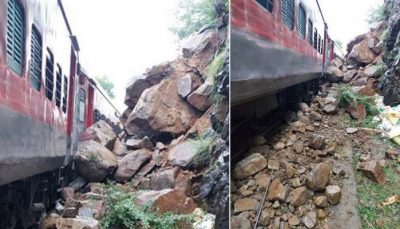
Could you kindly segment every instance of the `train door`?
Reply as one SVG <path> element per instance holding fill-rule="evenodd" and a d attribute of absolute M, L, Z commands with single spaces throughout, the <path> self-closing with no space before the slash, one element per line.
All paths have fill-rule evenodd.
<path fill-rule="evenodd" d="M 73 124 L 74 116 L 73 118 L 74 112 L 74 106 L 75 78 L 77 71 L 77 62 L 74 50 L 72 48 L 71 50 L 71 63 L 69 81 L 69 87 L 68 98 L 67 119 L 67 132 L 68 136 L 71 136 L 73 128 Z"/>
<path fill-rule="evenodd" d="M 89 85 L 88 98 L 88 110 L 87 115 L 86 126 L 87 128 L 91 126 L 94 122 L 94 89 L 92 85 Z"/>
<path fill-rule="evenodd" d="M 79 134 L 83 132 L 84 131 L 86 127 L 85 123 L 86 111 L 86 96 L 87 98 L 86 91 L 82 88 L 79 89 L 77 100 L 78 98 L 77 115 L 77 127 Z"/>

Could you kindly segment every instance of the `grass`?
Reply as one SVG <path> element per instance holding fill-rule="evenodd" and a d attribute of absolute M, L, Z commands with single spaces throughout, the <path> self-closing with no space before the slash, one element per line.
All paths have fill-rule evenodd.
<path fill-rule="evenodd" d="M 206 74 L 207 78 L 212 80 L 212 83 L 219 72 L 222 68 L 224 63 L 225 58 L 227 49 L 225 48 L 223 48 L 214 58 L 206 68 Z"/>
<path fill-rule="evenodd" d="M 154 210 L 151 203 L 144 206 L 139 206 L 135 204 L 135 196 L 128 192 L 121 191 L 117 186 L 111 184 L 107 186 L 107 199 L 106 201 L 107 211 L 105 215 L 101 220 L 101 224 L 105 229 L 112 228 L 119 228 L 124 229 L 139 228 L 170 229 L 177 229 L 179 223 L 188 222 L 192 222 L 192 215 L 182 215 L 170 213 L 160 213 Z"/>
<path fill-rule="evenodd" d="M 208 164 L 211 158 L 211 154 L 213 150 L 213 143 L 214 139 L 212 137 L 200 136 L 198 138 L 189 140 L 190 144 L 193 145 L 198 153 L 196 157 L 193 161 L 191 166 L 195 168 L 203 166 Z"/>
<path fill-rule="evenodd" d="M 380 185 L 366 178 L 361 172 L 357 172 L 356 178 L 357 182 L 357 189 L 359 201 L 359 205 L 358 208 L 363 229 L 376 228 L 399 228 L 400 222 L 400 204 L 395 204 L 382 207 L 381 204 L 389 197 L 393 195 L 400 195 L 400 176 L 395 171 L 396 163 L 390 162 L 388 166 L 384 170 L 387 182 L 383 185 Z M 353 158 L 354 162 L 358 162 L 359 158 Z"/>

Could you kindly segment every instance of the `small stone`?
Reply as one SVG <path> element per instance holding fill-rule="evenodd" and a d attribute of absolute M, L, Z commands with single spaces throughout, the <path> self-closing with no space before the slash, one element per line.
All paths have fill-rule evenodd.
<path fill-rule="evenodd" d="M 321 121 L 322 119 L 322 115 L 314 111 L 313 110 L 310 114 L 310 119 L 314 121 Z"/>
<path fill-rule="evenodd" d="M 318 219 L 322 220 L 326 218 L 327 217 L 327 213 L 322 209 L 317 209 L 317 215 Z"/>
<path fill-rule="evenodd" d="M 338 113 L 337 112 L 337 110 L 336 105 L 330 104 L 328 104 L 323 107 L 323 111 L 327 114 L 331 114 L 330 115 Z"/>
<path fill-rule="evenodd" d="M 266 188 L 270 183 L 271 182 L 269 176 L 266 174 L 257 174 L 256 177 L 258 186 L 263 187 L 265 187 Z"/>
<path fill-rule="evenodd" d="M 301 186 L 301 182 L 300 178 L 297 177 L 297 178 L 292 179 L 292 185 L 295 189 L 296 188 Z"/>
<path fill-rule="evenodd" d="M 324 189 L 329 182 L 329 177 L 331 169 L 330 165 L 329 164 L 324 162 L 325 163 L 319 163 L 312 171 L 306 179 L 306 186 L 310 189 L 315 191 L 322 190 Z"/>
<path fill-rule="evenodd" d="M 300 224 L 300 220 L 297 216 L 293 215 L 295 216 L 290 217 L 288 221 L 289 225 L 292 226 L 298 226 Z"/>
<path fill-rule="evenodd" d="M 317 216 L 315 211 L 310 211 L 312 212 L 308 212 L 302 219 L 303 224 L 308 228 L 311 229 L 311 228 L 315 228 L 317 221 Z"/>
<path fill-rule="evenodd" d="M 286 199 L 287 194 L 287 190 L 283 184 L 281 183 L 279 178 L 275 179 L 275 181 L 274 179 L 269 188 L 267 199 L 271 201 L 280 200 L 278 201 L 284 202 Z"/>
<path fill-rule="evenodd" d="M 328 200 L 326 196 L 317 196 L 314 200 L 315 205 L 320 208 L 324 208 L 328 206 Z"/>
<path fill-rule="evenodd" d="M 251 229 L 251 225 L 250 221 L 246 218 L 241 216 L 233 216 L 231 220 L 231 228 L 234 229 Z"/>
<path fill-rule="evenodd" d="M 349 134 L 353 134 L 359 131 L 358 130 L 357 128 L 346 128 L 346 133 Z"/>
<path fill-rule="evenodd" d="M 244 211 L 256 210 L 257 209 L 258 201 L 254 199 L 248 198 L 244 198 L 242 199 L 238 199 L 234 204 L 234 212 L 236 213 Z"/>
<path fill-rule="evenodd" d="M 233 171 L 233 177 L 238 180 L 242 180 L 252 175 L 253 175 L 267 167 L 267 161 L 262 155 L 258 153 L 254 153 L 244 159 L 237 164 L 236 165 Z"/>
<path fill-rule="evenodd" d="M 304 187 L 305 186 L 298 188 L 291 191 L 287 199 L 287 203 L 288 201 L 292 206 L 297 207 L 304 204 L 313 196 L 313 192 Z"/>
<path fill-rule="evenodd" d="M 315 134 L 313 134 L 310 139 L 309 142 L 310 147 L 312 147 L 314 149 L 319 150 L 323 149 L 323 148 L 325 145 L 325 140 L 324 136 Z"/>
<path fill-rule="evenodd" d="M 388 149 L 385 154 L 387 156 L 385 157 L 391 160 L 397 160 L 395 159 L 399 158 L 399 152 L 396 150 L 392 149 Z"/>
<path fill-rule="evenodd" d="M 265 144 L 266 142 L 266 140 L 264 136 L 260 135 L 259 135 L 255 137 L 251 140 L 251 146 L 260 146 Z"/>
<path fill-rule="evenodd" d="M 327 186 L 325 192 L 326 195 L 329 203 L 333 205 L 335 205 L 339 203 L 341 198 L 341 188 L 338 186 Z"/>
<path fill-rule="evenodd" d="M 300 103 L 299 106 L 300 111 L 304 113 L 306 113 L 310 112 L 310 107 L 305 103 Z"/>
<path fill-rule="evenodd" d="M 275 201 L 272 206 L 272 208 L 276 209 L 280 207 L 280 205 L 279 201 Z"/>
<path fill-rule="evenodd" d="M 296 171 L 293 167 L 289 162 L 285 160 L 281 160 L 279 163 L 281 168 L 282 167 L 285 170 L 286 174 L 286 178 L 290 179 L 291 178 L 295 175 Z"/>
<path fill-rule="evenodd" d="M 302 153 L 304 148 L 304 145 L 302 141 L 296 141 L 293 146 L 293 147 L 297 154 L 298 153 Z"/>
<path fill-rule="evenodd" d="M 301 116 L 299 119 L 299 121 L 305 124 L 306 125 L 310 125 L 311 123 L 310 119 L 306 116 Z"/>
<path fill-rule="evenodd" d="M 278 142 L 278 143 L 274 145 L 274 149 L 277 151 L 283 150 L 285 148 L 285 144 L 281 142 Z"/>
<path fill-rule="evenodd" d="M 365 175 L 365 176 L 374 181 L 380 184 L 384 184 L 385 182 L 385 175 L 381 166 L 378 161 L 367 161 L 369 162 L 359 163 L 358 169 Z"/>
<path fill-rule="evenodd" d="M 264 209 L 261 214 L 260 219 L 260 224 L 263 226 L 268 226 L 271 220 L 275 215 L 275 210 L 273 209 L 267 208 L 269 209 Z"/>
<path fill-rule="evenodd" d="M 279 162 L 275 160 L 268 160 L 268 169 L 278 171 L 280 167 Z"/>

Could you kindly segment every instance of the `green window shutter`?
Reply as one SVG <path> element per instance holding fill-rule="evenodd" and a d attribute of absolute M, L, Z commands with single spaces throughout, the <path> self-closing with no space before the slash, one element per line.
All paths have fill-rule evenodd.
<path fill-rule="evenodd" d="M 267 10 L 272 13 L 273 9 L 273 0 L 256 0 L 261 6 Z"/>
<path fill-rule="evenodd" d="M 314 49 L 318 50 L 318 33 L 316 28 L 314 31 L 314 42 L 313 40 L 314 45 Z"/>
<path fill-rule="evenodd" d="M 8 66 L 18 74 L 22 76 L 22 70 L 24 54 L 24 11 L 21 5 L 14 0 L 8 0 L 7 9 L 7 62 Z"/>
<path fill-rule="evenodd" d="M 304 9 L 301 5 L 299 5 L 299 9 L 298 24 L 298 31 L 301 37 L 301 38 L 305 39 L 306 33 L 306 13 Z"/>
<path fill-rule="evenodd" d="M 30 74 L 31 84 L 33 88 L 34 88 L 38 91 L 40 91 L 41 85 L 42 65 L 42 46 L 41 37 L 38 31 L 33 27 L 32 29 L 31 48 L 31 53 Z"/>
<path fill-rule="evenodd" d="M 282 4 L 281 8 L 282 14 L 282 20 L 285 25 L 290 29 L 293 30 L 294 26 L 294 13 L 295 7 L 294 0 L 282 0 Z"/>
<path fill-rule="evenodd" d="M 47 98 L 51 101 L 53 100 L 54 80 L 54 57 L 50 50 L 49 49 L 47 55 L 46 60 L 46 64 L 45 77 L 46 75 L 45 84 L 45 94 Z"/>
<path fill-rule="evenodd" d="M 64 84 L 63 90 L 64 94 L 63 98 L 63 102 L 62 109 L 65 114 L 67 110 L 68 93 L 68 79 L 64 74 L 64 79 L 63 86 Z"/>
<path fill-rule="evenodd" d="M 58 65 L 57 65 L 56 82 L 56 96 L 55 98 L 56 102 L 56 106 L 59 107 L 61 106 L 62 84 L 62 71 L 60 66 Z"/>
<path fill-rule="evenodd" d="M 313 45 L 313 24 L 311 20 L 309 20 L 308 23 L 308 41 L 310 45 Z"/>

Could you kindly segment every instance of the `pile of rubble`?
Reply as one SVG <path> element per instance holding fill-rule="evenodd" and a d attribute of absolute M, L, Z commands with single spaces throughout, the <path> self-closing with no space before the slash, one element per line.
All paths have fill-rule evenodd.
<path fill-rule="evenodd" d="M 135 198 L 135 204 L 140 206 L 152 203 L 153 209 L 160 213 L 169 212 L 177 214 L 194 214 L 200 215 L 193 224 L 195 228 L 225 228 L 228 224 L 228 208 L 229 180 L 228 176 L 229 160 L 228 133 L 229 127 L 229 112 L 227 83 L 229 71 L 228 67 L 227 22 L 226 12 L 219 12 L 224 14 L 224 20 L 218 20 L 218 28 L 208 28 L 193 36 L 183 47 L 183 58 L 156 66 L 148 70 L 143 77 L 127 88 L 125 102 L 128 107 L 120 119 L 124 126 L 124 131 L 117 136 L 106 122 L 100 121 L 89 128 L 82 133 L 74 161 L 79 178 L 61 191 L 62 200 L 58 203 L 54 212 L 47 217 L 42 228 L 100 228 L 98 220 L 107 214 L 108 208 L 106 201 L 106 182 L 116 182 L 118 189 L 130 192 Z M 200 213 L 199 206 L 208 210 L 208 213 Z"/>

